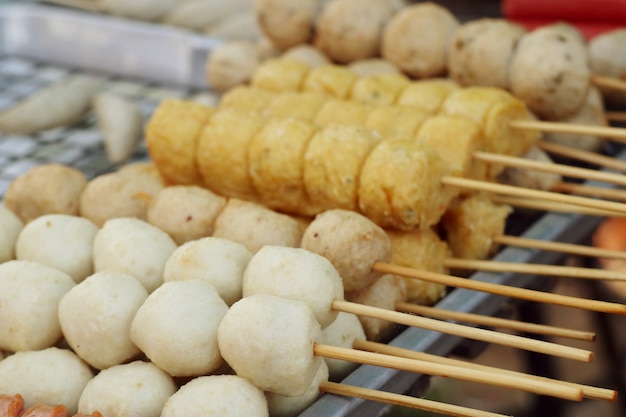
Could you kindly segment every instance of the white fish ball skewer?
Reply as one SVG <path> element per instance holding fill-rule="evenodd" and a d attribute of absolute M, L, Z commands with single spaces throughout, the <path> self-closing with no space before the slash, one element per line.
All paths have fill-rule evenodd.
<path fill-rule="evenodd" d="M 244 272 L 253 255 L 246 247 L 237 242 L 215 237 L 207 237 L 197 240 L 188 242 L 176 249 L 165 264 L 164 277 L 164 282 L 193 279 L 205 280 L 214 286 L 223 300 L 230 306 L 242 297 L 242 285 Z"/>
<path fill-rule="evenodd" d="M 218 325 L 229 308 L 211 284 L 202 280 L 195 280 L 175 281 L 165 283 L 153 292 L 140 307 L 132 321 L 130 331 L 130 338 L 146 355 L 155 364 L 173 376 L 197 376 L 209 373 L 219 368 L 223 363 L 217 340 Z"/>
<path fill-rule="evenodd" d="M 25 225 L 20 218 L 14 213 L 3 205 L 0 205 L 0 263 L 15 259 L 15 245 L 19 235 Z"/>

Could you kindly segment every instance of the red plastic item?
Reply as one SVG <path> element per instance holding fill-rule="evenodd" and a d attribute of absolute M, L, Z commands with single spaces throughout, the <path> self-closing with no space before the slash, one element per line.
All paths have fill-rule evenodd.
<path fill-rule="evenodd" d="M 566 22 L 576 27 L 583 35 L 588 40 L 602 33 L 617 29 L 626 27 L 626 24 L 616 24 L 608 22 L 584 22 L 570 21 L 563 19 L 552 20 L 544 19 L 530 19 L 508 18 L 508 20 L 519 24 L 529 30 L 533 30 L 539 27 L 559 22 Z"/>
<path fill-rule="evenodd" d="M 513 19 L 548 20 L 562 20 L 578 22 L 608 22 L 615 25 L 626 25 L 626 0 L 502 0 L 501 4 L 502 12 L 505 17 Z"/>

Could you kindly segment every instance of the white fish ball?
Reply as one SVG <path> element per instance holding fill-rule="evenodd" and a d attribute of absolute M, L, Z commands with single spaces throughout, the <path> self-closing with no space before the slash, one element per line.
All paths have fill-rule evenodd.
<path fill-rule="evenodd" d="M 139 280 L 149 293 L 151 292 L 163 283 L 163 270 L 167 260 L 177 247 L 175 243 L 169 235 L 156 227 L 142 220 L 131 218 L 115 218 L 107 221 L 97 234 L 94 240 L 93 252 L 94 268 L 96 272 L 108 270 L 117 271 L 131 275 Z"/>
<path fill-rule="evenodd" d="M 167 400 L 160 417 L 269 417 L 267 403 L 262 391 L 247 380 L 235 375 L 210 375 L 196 378 L 184 385 L 173 395 Z"/>
<path fill-rule="evenodd" d="M 255 294 L 269 294 L 302 301 L 308 304 L 323 329 L 336 319 L 338 313 L 332 309 L 333 300 L 342 299 L 344 295 L 342 280 L 338 273 L 330 262 L 325 258 L 312 252 L 299 248 L 292 248 L 276 246 L 265 246 L 254 255 L 244 273 L 243 284 L 243 296 L 247 297 Z"/>
<path fill-rule="evenodd" d="M 297 396 L 286 396 L 269 392 L 266 393 L 266 397 L 271 416 L 274 417 L 295 417 L 315 401 L 320 396 L 320 384 L 329 380 L 329 370 L 326 362 L 321 362 L 317 372 L 309 387 L 304 394 Z"/>
<path fill-rule="evenodd" d="M 39 217 L 27 224 L 19 235 L 16 245 L 16 259 L 38 262 L 56 268 L 67 273 L 78 283 L 93 273 L 92 249 L 95 236 L 99 229 L 95 224 L 84 218 L 76 216 L 63 214 L 47 214 Z"/>
<path fill-rule="evenodd" d="M 323 359 L 314 355 L 313 346 L 321 340 L 321 328 L 310 308 L 304 302 L 271 295 L 259 294 L 244 298 L 233 304 L 220 323 L 218 330 L 218 343 L 223 356 L 226 361 L 238 375 L 249 380 L 256 386 L 265 391 L 275 392 L 282 395 L 293 396 L 304 394 L 311 384 Z"/>
<path fill-rule="evenodd" d="M 19 394 L 24 398 L 26 410 L 38 403 L 45 404 L 61 404 L 68 408 L 68 415 L 72 415 L 77 412 L 79 398 L 85 386 L 93 377 L 90 368 L 73 353 L 69 350 L 51 347 L 43 350 L 18 352 L 0 361 L 0 392 L 9 395 Z"/>
<path fill-rule="evenodd" d="M 186 243 L 176 249 L 166 263 L 164 271 L 164 282 L 192 279 L 202 279 L 212 284 L 216 289 L 223 300 L 230 306 L 242 297 L 242 284 L 244 272 L 253 255 L 246 247 L 239 243 L 216 237 L 208 237 Z"/>
<path fill-rule="evenodd" d="M 354 340 L 366 340 L 366 336 L 359 317 L 353 314 L 344 312 L 340 312 L 336 320 L 322 331 L 322 339 L 324 344 L 352 349 Z M 345 377 L 357 367 L 357 363 L 331 358 L 324 358 L 328 366 L 331 379 L 339 381 Z"/>
<path fill-rule="evenodd" d="M 201 280 L 186 280 L 165 283 L 151 294 L 137 312 L 131 324 L 130 336 L 132 341 L 141 349 L 152 362 L 173 376 L 196 376 L 209 373 L 220 367 L 223 362 L 217 342 L 217 327 L 229 308 L 211 284 Z"/>
<path fill-rule="evenodd" d="M 15 245 L 18 237 L 24 226 L 24 224 L 20 218 L 13 212 L 3 205 L 0 205 L 0 263 L 15 259 Z"/>
<path fill-rule="evenodd" d="M 89 381 L 81 394 L 78 404 L 78 409 L 80 413 L 90 414 L 98 410 L 103 416 L 132 417 L 138 416 L 145 417 L 159 417 L 166 400 L 175 393 L 177 388 L 172 377 L 151 362 L 135 361 L 130 363 L 117 365 L 102 371 Z"/>
<path fill-rule="evenodd" d="M 67 274 L 54 268 L 34 262 L 13 260 L 0 265 L 0 349 L 11 351 L 36 350 L 43 349 L 51 346 L 61 338 L 62 334 L 58 316 L 58 304 L 60 300 L 75 284 L 71 277 Z"/>
<path fill-rule="evenodd" d="M 73 350 L 84 360 L 97 369 L 103 369 L 120 364 L 140 353 L 138 349 L 130 339 L 130 325 L 137 311 L 147 298 L 148 293 L 135 277 L 115 271 L 104 271 L 92 275 L 71 289 L 59 302 L 59 318 L 62 330 L 66 340 Z"/>

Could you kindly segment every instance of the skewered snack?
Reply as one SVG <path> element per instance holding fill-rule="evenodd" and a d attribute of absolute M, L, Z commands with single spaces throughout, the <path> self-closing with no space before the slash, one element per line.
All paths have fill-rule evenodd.
<path fill-rule="evenodd" d="M 407 289 L 403 278 L 390 274 L 386 274 L 379 278 L 368 286 L 356 291 L 346 292 L 345 296 L 346 300 L 355 303 L 378 308 L 386 310 L 395 311 L 398 303 L 407 301 Z M 377 341 L 386 340 L 393 334 L 396 329 L 396 323 L 391 321 L 375 317 L 363 316 L 358 316 L 368 340 Z"/>
<path fill-rule="evenodd" d="M 94 77 L 83 75 L 73 77 L 66 81 L 50 86 L 23 100 L 14 106 L 0 113 L 0 133 L 32 134 L 55 127 L 72 125 L 84 117 L 91 105 L 92 100 L 100 86 L 101 81 Z"/>
<path fill-rule="evenodd" d="M 395 64 L 406 73 L 415 78 L 422 78 L 439 76 L 445 73 L 447 63 L 446 50 L 452 36 L 459 26 L 459 21 L 446 9 L 434 3 L 426 2 L 405 7 L 398 12 L 390 19 L 383 32 L 380 51 L 381 56 Z"/>
<path fill-rule="evenodd" d="M 222 417 L 227 410 L 228 415 L 234 417 L 269 417 L 267 401 L 262 391 L 246 379 L 235 375 L 210 375 L 196 378 L 184 385 L 173 395 L 166 402 L 161 413 L 161 417 Z"/>
<path fill-rule="evenodd" d="M 507 167 L 500 175 L 498 179 L 502 183 L 534 189 L 545 190 L 552 190 L 554 186 L 562 181 L 562 177 L 560 175 L 548 172 L 544 172 L 525 169 L 514 167 Z M 553 161 L 547 153 L 537 146 L 532 146 L 523 156 L 524 158 L 548 163 Z"/>
<path fill-rule="evenodd" d="M 115 271 L 125 273 L 136 277 L 149 293 L 153 291 L 163 283 L 163 271 L 166 260 L 174 251 L 178 247 L 167 233 L 140 219 L 122 217 L 108 220 L 96 234 L 93 245 L 93 259 L 95 272 L 106 271 Z"/>
<path fill-rule="evenodd" d="M 172 281 L 163 284 L 152 293 L 139 308 L 132 321 L 130 329 L 130 338 L 152 362 L 172 376 L 197 376 L 207 374 L 218 369 L 223 363 L 217 343 L 217 328 L 228 307 L 211 284 L 203 280 L 193 279 L 194 280 Z M 175 344 L 169 343 L 170 340 L 178 340 Z M 194 317 L 193 321 L 188 319 Z"/>
<path fill-rule="evenodd" d="M 55 213 L 78 215 L 80 197 L 87 184 L 87 180 L 84 174 L 78 170 L 61 164 L 54 163 L 37 166 L 18 176 L 9 186 L 4 196 L 4 205 L 21 219 L 25 223 L 44 214 Z M 32 193 L 33 188 L 40 191 L 36 193 Z"/>
<path fill-rule="evenodd" d="M 346 63 L 377 56 L 380 49 L 380 38 L 384 28 L 395 12 L 387 0 L 337 0 L 326 4 L 315 23 L 315 32 L 313 44 L 335 62 Z"/>
<path fill-rule="evenodd" d="M 444 262 L 451 254 L 448 244 L 438 236 L 432 228 L 426 228 L 409 231 L 386 230 L 392 249 L 391 263 L 419 270 L 428 271 L 444 274 L 448 274 L 448 270 L 445 266 Z M 415 279 L 404 278 L 404 284 L 406 288 L 406 297 L 407 301 L 423 305 L 433 305 L 445 295 L 446 289 L 444 285 L 426 282 Z"/>
<path fill-rule="evenodd" d="M 59 301 L 75 284 L 71 277 L 66 273 L 51 267 L 34 262 L 13 260 L 0 264 L 0 303 L 2 307 L 0 311 L 0 349 L 11 351 L 21 351 L 43 349 L 53 345 L 60 339 L 62 334 L 57 314 Z"/>
<path fill-rule="evenodd" d="M 352 348 L 354 340 L 365 340 L 366 336 L 359 317 L 351 313 L 339 312 L 337 318 L 328 326 L 322 330 L 322 340 L 324 344 L 348 348 Z M 328 378 L 337 381 L 341 380 L 357 367 L 353 362 L 329 358 L 324 359 L 328 369 Z"/>
<path fill-rule="evenodd" d="M 80 396 L 78 403 L 78 412 L 88 414 L 97 411 L 106 416 L 130 417 L 134 416 L 151 417 L 159 417 L 165 403 L 176 391 L 176 385 L 171 376 L 150 362 L 134 361 L 129 363 L 114 366 L 100 372 L 87 383 Z"/>
<path fill-rule="evenodd" d="M 214 111 L 212 108 L 195 103 L 191 105 L 180 100 L 164 100 L 154 112 L 146 131 L 146 142 L 153 161 L 157 166 L 167 164 L 167 168 L 159 168 L 159 172 L 167 183 L 189 185 L 200 184 L 201 180 L 196 161 L 197 140 L 202 129 Z M 166 123 L 169 118 L 178 121 L 174 124 Z M 170 164 L 168 160 L 173 157 L 177 162 Z"/>
<path fill-rule="evenodd" d="M 274 44 L 278 48 L 282 50 L 303 43 L 307 43 L 312 35 L 312 30 L 322 3 L 320 0 L 309 0 L 296 2 L 280 0 L 255 0 L 254 5 L 255 10 L 259 24 L 264 33 Z"/>
<path fill-rule="evenodd" d="M 100 228 L 110 219 L 121 217 L 134 217 L 140 219 L 146 219 L 148 206 L 151 197 L 163 189 L 165 185 L 159 173 L 152 164 L 137 163 L 126 166 L 118 171 L 98 176 L 87 183 L 79 197 L 79 203 L 80 215 L 90 220 Z"/>
<path fill-rule="evenodd" d="M 389 74 L 400 74 L 400 69 L 390 62 L 381 58 L 371 58 L 369 59 L 358 60 L 348 64 L 349 68 L 360 76 L 367 76 Z"/>
<path fill-rule="evenodd" d="M 59 404 L 67 408 L 68 413 L 72 415 L 77 412 L 78 403 L 81 393 L 86 385 L 93 377 L 91 369 L 71 351 L 54 347 L 41 350 L 33 350 L 17 352 L 0 361 L 0 391 L 6 395 L 20 394 L 24 399 L 24 408 L 29 409 L 38 403 L 43 404 Z"/>
<path fill-rule="evenodd" d="M 267 294 L 305 301 L 320 324 L 322 329 L 331 324 L 336 318 L 338 313 L 332 310 L 331 306 L 334 300 L 343 299 L 344 293 L 342 278 L 334 267 L 326 258 L 307 250 L 275 246 L 265 246 L 258 251 L 250 261 L 244 273 L 243 282 L 243 298 L 258 294 Z"/>
<path fill-rule="evenodd" d="M 616 29 L 605 33 L 600 34 L 589 41 L 588 47 L 591 67 L 595 74 L 611 77 L 624 80 L 624 77 L 626 64 L 622 53 L 624 43 L 626 40 L 626 30 L 622 29 Z M 623 93 L 602 89 L 603 96 L 611 105 L 618 106 L 623 106 L 626 101 Z"/>
<path fill-rule="evenodd" d="M 565 24 L 557 24 L 532 31 L 522 37 L 510 64 L 510 87 L 513 94 L 523 100 L 533 112 L 548 119 L 562 119 L 575 113 L 582 105 L 587 94 L 591 73 L 588 63 L 586 46 L 582 37 L 573 27 Z"/>
<path fill-rule="evenodd" d="M 511 22 L 501 19 L 486 18 L 469 22 L 459 26 L 448 47 L 448 70 L 452 79 L 464 86 L 476 85 L 493 86 L 505 89 L 509 87 L 509 65 L 514 53 L 517 44 L 526 31 L 523 27 Z"/>
<path fill-rule="evenodd" d="M 244 245 L 250 252 L 255 253 L 263 247 L 269 245 L 278 245 L 290 247 L 298 247 L 301 236 L 301 228 L 297 221 L 291 217 L 268 209 L 262 205 L 230 197 L 225 207 L 216 220 L 213 236 L 227 239 Z"/>
<path fill-rule="evenodd" d="M 270 392 L 265 393 L 268 405 L 269 412 L 272 417 L 295 417 L 317 399 L 321 393 L 321 385 L 327 382 L 329 378 L 329 368 L 326 360 L 333 360 L 324 357 L 325 361 L 321 363 L 308 389 L 303 394 L 296 396 L 288 396 Z"/>
<path fill-rule="evenodd" d="M 206 188 L 190 185 L 186 185 L 165 187 L 154 195 L 150 200 L 147 210 L 146 220 L 169 234 L 178 245 L 213 234 L 216 220 L 219 215 L 226 205 L 226 199 L 215 194 Z"/>
<path fill-rule="evenodd" d="M 0 207 L 0 263 L 6 262 L 15 258 L 15 244 L 21 231 L 25 225 L 20 218 L 3 204 Z"/>
<path fill-rule="evenodd" d="M 131 322 L 137 311 L 147 298 L 149 294 L 136 278 L 119 272 L 103 271 L 90 276 L 67 292 L 60 301 L 58 307 L 59 322 L 65 339 L 74 352 L 83 360 L 96 369 L 105 369 L 123 363 L 139 354 L 139 350 L 130 339 L 129 333 Z"/>
<path fill-rule="evenodd" d="M 243 298 L 231 306 L 219 325 L 218 332 L 219 347 L 225 360 L 238 375 L 250 381 L 260 389 L 290 396 L 303 394 L 309 387 L 323 359 L 313 355 L 312 343 L 321 341 L 321 328 L 311 309 L 304 302 L 266 294 L 257 294 Z M 250 346 L 250 341 L 255 341 L 254 346 Z"/>
<path fill-rule="evenodd" d="M 382 261 L 386 262 L 391 260 L 392 250 L 390 243 L 385 239 L 385 231 L 362 216 L 353 216 L 350 211 L 336 209 L 320 213 L 307 228 L 303 235 L 299 246 L 323 256 L 331 261 L 342 279 L 344 290 L 348 292 L 362 289 L 374 283 L 382 274 L 372 271 L 373 264 L 377 261 Z"/>
<path fill-rule="evenodd" d="M 206 78 L 212 89 L 218 92 L 222 92 L 227 91 L 236 86 L 248 82 L 263 59 L 257 46 L 254 42 L 246 40 L 237 40 L 221 44 L 213 50 L 207 59 L 206 68 Z"/>
<path fill-rule="evenodd" d="M 306 64 L 310 67 L 313 68 L 318 66 L 330 64 L 331 62 L 324 54 L 315 47 L 306 44 L 302 44 L 291 47 L 283 52 L 280 56 L 285 59 L 293 59 L 298 60 Z"/>
<path fill-rule="evenodd" d="M 15 244 L 16 259 L 36 262 L 50 266 L 69 274 L 77 284 L 93 273 L 92 249 L 94 237 L 99 230 L 97 226 L 90 221 L 81 217 L 62 214 L 47 214 L 34 219 L 23 228 Z"/>
<path fill-rule="evenodd" d="M 511 211 L 511 207 L 506 205 L 494 204 L 486 194 L 477 193 L 454 201 L 447 210 L 442 219 L 442 224 L 446 234 L 446 240 L 454 257 L 469 259 L 486 259 L 494 253 L 498 246 L 493 241 L 491 237 L 502 234 L 505 221 Z"/>
<path fill-rule="evenodd" d="M 247 10 L 229 17 L 220 22 L 216 25 L 203 32 L 208 36 L 220 39 L 233 39 L 256 40 L 262 37 L 263 35 L 258 25 L 254 12 L 251 10 Z"/>
<path fill-rule="evenodd" d="M 243 245 L 234 241 L 215 237 L 207 237 L 188 242 L 176 249 L 168 259 L 165 265 L 163 276 L 165 282 L 180 280 L 195 279 L 205 280 L 214 286 L 221 298 L 230 306 L 242 296 L 242 288 L 243 274 L 253 254 Z"/>

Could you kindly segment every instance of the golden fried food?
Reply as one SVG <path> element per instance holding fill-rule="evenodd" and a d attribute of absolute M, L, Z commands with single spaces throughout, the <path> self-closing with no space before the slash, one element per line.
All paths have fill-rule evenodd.
<path fill-rule="evenodd" d="M 263 204 L 269 208 L 311 215 L 317 212 L 305 191 L 304 180 L 304 160 L 303 156 L 315 131 L 312 125 L 303 121 L 293 119 L 274 119 L 269 121 L 250 142 L 248 149 L 249 172 L 256 191 Z"/>
<path fill-rule="evenodd" d="M 401 74 L 382 74 L 380 75 L 374 75 L 366 77 L 359 77 L 353 85 L 348 99 L 367 104 L 388 105 L 395 103 L 396 99 L 402 90 L 408 86 L 411 82 L 407 77 Z"/>
<path fill-rule="evenodd" d="M 425 144 L 403 139 L 391 139 L 380 142 L 372 151 L 362 167 L 358 191 L 359 207 L 360 211 L 379 225 L 404 230 L 408 230 L 418 227 L 429 227 L 437 223 L 451 200 L 459 192 L 455 188 L 442 186 L 441 178 L 451 174 L 450 169 L 434 150 Z"/>
<path fill-rule="evenodd" d="M 358 206 L 359 178 L 363 164 L 371 150 L 381 140 L 366 129 L 355 126 L 341 125 L 331 125 L 317 131 L 309 143 L 304 156 L 304 185 L 309 198 L 315 205 L 323 210 L 334 208 L 357 210 Z"/>
<path fill-rule="evenodd" d="M 300 91 L 305 81 L 312 69 L 308 65 L 297 59 L 280 59 L 276 58 L 267 60 L 257 69 L 251 81 L 251 86 L 275 92 L 292 91 Z"/>
<path fill-rule="evenodd" d="M 238 86 L 223 94 L 219 104 L 219 109 L 235 108 L 242 111 L 248 111 L 262 113 L 274 99 L 274 94 L 270 91 L 258 88 L 251 88 L 247 86 Z"/>
<path fill-rule="evenodd" d="M 281 118 L 296 118 L 307 121 L 313 121 L 321 108 L 325 103 L 327 99 L 324 95 L 316 93 L 306 92 L 302 93 L 298 92 L 283 92 L 274 98 L 267 106 L 265 113 L 268 117 Z"/>
<path fill-rule="evenodd" d="M 469 259 L 486 259 L 496 251 L 498 246 L 493 241 L 493 237 L 504 233 L 507 218 L 512 210 L 511 206 L 494 203 L 487 194 L 477 193 L 454 201 L 447 210 L 442 219 L 442 224 L 445 231 L 447 241 L 454 257 Z"/>
<path fill-rule="evenodd" d="M 438 112 L 442 104 L 449 94 L 453 91 L 460 89 L 460 86 L 453 81 L 441 78 L 434 78 L 436 79 L 422 80 L 415 81 L 403 88 L 394 104 L 407 106 L 417 108 L 429 114 L 434 114 Z"/>
<path fill-rule="evenodd" d="M 324 65 L 311 70 L 307 75 L 302 86 L 301 91 L 305 91 L 316 92 L 338 98 L 348 98 L 352 87 L 358 77 L 356 73 L 345 67 L 334 65 Z"/>
<path fill-rule="evenodd" d="M 384 138 L 402 138 L 409 139 L 413 137 L 421 125 L 430 115 L 418 109 L 406 106 L 384 105 L 372 107 L 365 122 L 365 127 L 380 134 Z"/>
<path fill-rule="evenodd" d="M 151 118 L 146 129 L 146 143 L 152 159 L 158 168 L 160 173 L 167 182 L 173 184 L 200 184 L 201 180 L 197 165 L 195 152 L 199 135 L 203 127 L 215 111 L 214 109 L 192 102 L 174 99 L 167 99 L 162 101 Z"/>
<path fill-rule="evenodd" d="M 203 185 L 222 196 L 258 200 L 249 171 L 248 156 L 248 147 L 254 136 L 258 133 L 265 122 L 264 118 L 254 113 L 239 112 L 232 109 L 226 109 L 215 114 L 203 130 L 197 144 L 196 158 Z"/>
<path fill-rule="evenodd" d="M 444 265 L 444 260 L 450 256 L 450 250 L 446 242 L 442 240 L 432 228 L 426 228 L 409 231 L 386 230 L 391 246 L 391 260 L 393 264 L 430 272 L 448 274 L 449 272 Z M 433 305 L 445 295 L 445 285 L 427 282 L 410 278 L 403 278 L 407 289 L 407 301 L 425 305 Z"/>
<path fill-rule="evenodd" d="M 364 125 L 370 111 L 370 107 L 364 104 L 352 101 L 336 99 L 331 98 L 327 100 L 323 106 L 319 110 L 315 117 L 314 122 L 315 123 L 322 126 L 333 124 L 338 124 L 360 126 Z"/>

